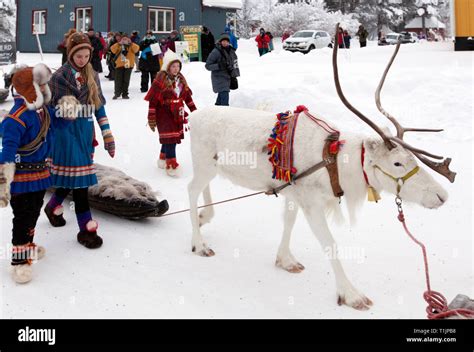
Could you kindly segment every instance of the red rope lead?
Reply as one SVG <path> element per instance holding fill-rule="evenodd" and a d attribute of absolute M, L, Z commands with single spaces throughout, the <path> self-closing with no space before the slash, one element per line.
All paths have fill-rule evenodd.
<path fill-rule="evenodd" d="M 428 305 L 426 309 L 428 319 L 439 319 L 457 315 L 467 318 L 474 318 L 474 311 L 466 309 L 457 309 L 449 310 L 446 298 L 441 293 L 431 290 L 427 255 L 425 246 L 411 234 L 407 227 L 403 211 L 401 208 L 401 204 L 397 203 L 399 206 L 399 212 L 398 219 L 402 224 L 408 236 L 417 244 L 421 247 L 424 260 L 425 274 L 427 290 L 424 292 L 423 296 Z"/>

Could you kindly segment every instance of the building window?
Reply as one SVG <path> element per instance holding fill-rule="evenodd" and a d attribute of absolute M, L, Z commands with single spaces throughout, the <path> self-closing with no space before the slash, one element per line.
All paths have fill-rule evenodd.
<path fill-rule="evenodd" d="M 89 29 L 88 28 L 92 27 L 92 8 L 88 7 L 90 8 L 76 8 L 76 30 L 80 32 L 85 32 Z"/>
<path fill-rule="evenodd" d="M 46 34 L 46 10 L 37 10 L 33 11 L 32 32 L 34 34 Z"/>
<path fill-rule="evenodd" d="M 150 8 L 148 16 L 149 28 L 152 32 L 159 33 L 168 33 L 172 31 L 174 26 L 174 10 L 172 9 Z"/>

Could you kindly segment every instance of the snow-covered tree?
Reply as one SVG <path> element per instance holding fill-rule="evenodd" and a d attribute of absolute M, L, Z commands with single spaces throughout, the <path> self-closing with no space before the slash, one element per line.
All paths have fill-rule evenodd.
<path fill-rule="evenodd" d="M 0 40 L 9 42 L 14 41 L 15 32 L 16 24 L 16 6 L 14 0 L 0 0 Z"/>
<path fill-rule="evenodd" d="M 325 0 L 326 8 L 331 11 L 334 12 L 340 11 L 344 14 L 349 13 L 354 13 L 361 0 Z"/>
<path fill-rule="evenodd" d="M 310 10 L 312 10 L 311 5 L 303 4 L 287 4 L 280 4 L 274 8 L 272 12 L 264 14 L 262 20 L 263 26 L 270 31 L 276 36 L 281 36 L 284 31 L 289 31 L 294 32 L 308 27 L 308 15 Z"/>
<path fill-rule="evenodd" d="M 251 0 L 242 0 L 242 8 L 237 11 L 237 34 L 239 37 L 247 39 L 251 37 L 252 31 L 251 21 L 253 20 L 254 7 Z"/>
<path fill-rule="evenodd" d="M 414 0 L 361 0 L 356 9 L 357 17 L 370 33 L 372 37 L 376 36 L 377 32 L 387 27 L 395 30 L 399 30 L 403 29 L 404 25 L 408 18 L 416 13 L 416 6 Z"/>
<path fill-rule="evenodd" d="M 440 21 L 446 25 L 446 32 L 447 34 L 452 36 L 453 34 L 453 29 L 451 25 L 451 7 L 453 3 L 452 2 L 448 0 L 443 0 L 445 1 L 440 2 L 438 6 L 438 17 Z"/>
<path fill-rule="evenodd" d="M 353 14 L 343 14 L 339 11 L 335 12 L 329 12 L 327 11 L 323 0 L 313 0 L 310 4 L 306 3 L 285 3 L 279 4 L 273 8 L 272 12 L 265 14 L 262 18 L 262 23 L 265 28 L 277 36 L 281 35 L 285 31 L 294 32 L 305 29 L 319 29 L 328 31 L 331 34 L 333 34 L 336 23 L 340 22 L 342 27 L 352 32 L 356 31 L 359 24 L 358 20 L 354 18 Z"/>
<path fill-rule="evenodd" d="M 437 18 L 439 13 L 438 10 L 438 6 L 440 5 L 440 1 L 438 0 L 415 0 L 415 5 L 417 8 L 417 13 L 422 19 L 423 30 L 426 34 L 425 22 L 426 18 L 428 18 L 434 16 Z"/>
<path fill-rule="evenodd" d="M 242 8 L 237 11 L 237 33 L 239 37 L 245 38 L 249 38 L 252 34 L 255 24 L 261 22 L 262 18 L 265 14 L 273 12 L 274 6 L 278 0 L 242 0 Z"/>

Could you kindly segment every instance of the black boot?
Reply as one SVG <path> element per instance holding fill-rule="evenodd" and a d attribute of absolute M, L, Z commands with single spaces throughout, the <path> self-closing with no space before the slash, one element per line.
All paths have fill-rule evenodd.
<path fill-rule="evenodd" d="M 44 207 L 44 211 L 50 223 L 53 227 L 62 227 L 66 225 L 66 221 L 63 216 L 62 211 L 61 213 L 57 215 L 55 214 L 55 210 L 48 206 Z M 60 207 L 56 208 L 57 209 Z"/>
<path fill-rule="evenodd" d="M 102 237 L 98 236 L 96 231 L 91 232 L 87 231 L 80 231 L 77 236 L 77 238 L 78 242 L 84 246 L 89 249 L 94 249 L 98 248 L 102 246 L 103 242 Z"/>
<path fill-rule="evenodd" d="M 77 239 L 79 243 L 90 249 L 95 249 L 101 247 L 103 241 L 101 237 L 97 235 L 98 223 L 94 220 L 89 220 L 86 226 L 86 229 L 79 232 L 77 236 Z"/>

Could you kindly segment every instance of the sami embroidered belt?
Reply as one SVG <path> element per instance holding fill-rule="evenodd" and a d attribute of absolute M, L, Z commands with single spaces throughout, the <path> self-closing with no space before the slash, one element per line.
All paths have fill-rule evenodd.
<path fill-rule="evenodd" d="M 40 171 L 44 170 L 48 168 L 48 166 L 46 162 L 41 162 L 37 163 L 16 163 L 16 169 L 19 170 L 29 170 Z"/>

